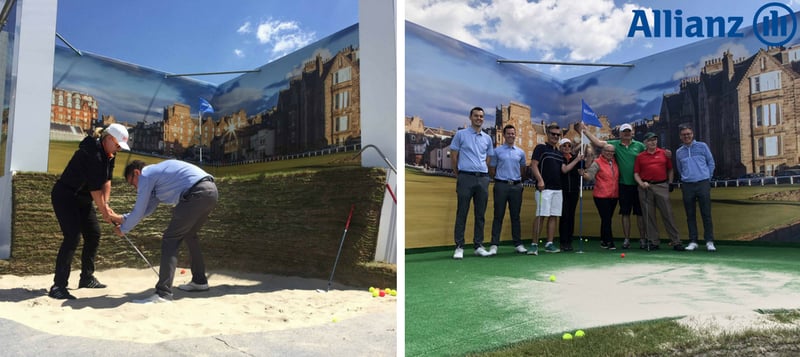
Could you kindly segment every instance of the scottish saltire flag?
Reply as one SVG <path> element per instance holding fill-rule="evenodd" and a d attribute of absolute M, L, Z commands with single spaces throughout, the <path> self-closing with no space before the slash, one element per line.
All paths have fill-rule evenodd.
<path fill-rule="evenodd" d="M 200 112 L 205 113 L 214 113 L 214 109 L 210 103 L 206 100 L 203 98 L 199 98 L 200 102 Z"/>
<path fill-rule="evenodd" d="M 590 108 L 586 102 L 582 100 L 582 120 L 585 124 L 594 126 L 599 127 L 603 127 L 596 113 Z"/>

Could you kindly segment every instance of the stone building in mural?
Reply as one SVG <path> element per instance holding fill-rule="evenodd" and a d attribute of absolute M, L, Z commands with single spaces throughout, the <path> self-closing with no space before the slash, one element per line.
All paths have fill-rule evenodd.
<path fill-rule="evenodd" d="M 662 102 L 659 127 L 664 131 L 670 148 L 676 148 L 680 143 L 678 139 L 678 126 L 685 123 L 695 127 L 695 139 L 708 143 L 715 158 L 717 167 L 715 175 L 725 177 L 738 177 L 746 174 L 761 173 L 769 176 L 800 164 L 800 128 L 797 115 L 800 87 L 800 48 L 773 47 L 760 50 L 752 56 L 735 60 L 730 52 L 725 52 L 721 58 L 706 61 L 699 76 L 682 80 L 679 92 L 665 95 Z"/>
<path fill-rule="evenodd" d="M 131 128 L 131 137 L 134 143 L 133 149 L 148 152 L 154 151 L 169 156 L 199 158 L 201 152 L 204 160 L 217 161 L 227 161 L 256 160 L 278 155 L 298 153 L 336 146 L 360 143 L 360 95 L 358 50 L 348 47 L 339 52 L 332 58 L 326 59 L 319 55 L 313 60 L 305 63 L 301 72 L 290 80 L 289 86 L 278 94 L 278 101 L 275 107 L 263 112 L 249 115 L 243 110 L 222 117 L 215 121 L 209 114 L 203 113 L 202 130 L 197 115 L 193 116 L 188 105 L 177 103 L 164 108 L 162 121 L 155 123 L 138 123 Z"/>
<path fill-rule="evenodd" d="M 85 132 L 90 132 L 98 118 L 98 104 L 94 97 L 88 94 L 56 88 L 52 90 L 51 107 L 51 123 L 60 124 L 77 127 L 81 129 Z"/>

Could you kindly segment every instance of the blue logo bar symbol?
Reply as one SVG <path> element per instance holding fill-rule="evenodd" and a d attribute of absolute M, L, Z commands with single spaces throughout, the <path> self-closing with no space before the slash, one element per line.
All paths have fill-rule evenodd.
<path fill-rule="evenodd" d="M 789 42 L 794 36 L 797 30 L 797 20 L 795 14 L 791 8 L 784 4 L 776 2 L 772 2 L 764 5 L 755 13 L 753 20 L 753 25 L 754 33 L 761 42 L 769 46 L 781 46 Z M 761 32 L 759 32 L 758 21 L 762 20 Z M 791 25 L 791 31 L 788 29 Z"/>

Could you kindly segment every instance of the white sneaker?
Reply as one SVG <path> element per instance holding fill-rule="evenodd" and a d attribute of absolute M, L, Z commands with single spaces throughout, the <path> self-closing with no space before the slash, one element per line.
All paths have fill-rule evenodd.
<path fill-rule="evenodd" d="M 711 252 L 715 252 L 716 250 L 715 246 L 713 242 L 707 242 L 706 245 L 707 251 Z"/>
<path fill-rule="evenodd" d="M 497 254 L 498 246 L 496 245 L 491 245 L 489 251 L 490 255 L 495 255 Z"/>
<path fill-rule="evenodd" d="M 460 260 L 463 259 L 463 249 L 461 248 L 456 248 L 454 253 L 453 258 L 454 259 Z"/>
<path fill-rule="evenodd" d="M 210 290 L 208 284 L 198 284 L 191 281 L 187 284 L 183 284 L 178 286 L 178 289 L 189 292 L 196 292 L 206 291 Z"/>
<path fill-rule="evenodd" d="M 523 246 L 525 245 L 521 244 L 515 247 L 515 251 L 518 253 L 523 254 L 527 253 L 529 251 Z"/>
<path fill-rule="evenodd" d="M 166 299 L 162 297 L 157 294 L 153 294 L 153 295 L 147 298 L 143 299 L 134 300 L 131 302 L 138 304 L 148 304 L 167 303 L 171 303 L 171 300 Z"/>
<path fill-rule="evenodd" d="M 694 242 L 690 242 L 685 248 L 686 251 L 691 251 L 695 250 L 698 246 L 698 244 Z"/>
<path fill-rule="evenodd" d="M 476 256 L 487 257 L 492 255 L 491 253 L 484 248 L 482 247 L 478 247 L 480 248 L 475 249 L 474 253 Z"/>
<path fill-rule="evenodd" d="M 527 251 L 527 254 L 530 255 L 537 255 L 538 257 L 538 244 L 534 243 L 531 244 L 531 249 Z"/>

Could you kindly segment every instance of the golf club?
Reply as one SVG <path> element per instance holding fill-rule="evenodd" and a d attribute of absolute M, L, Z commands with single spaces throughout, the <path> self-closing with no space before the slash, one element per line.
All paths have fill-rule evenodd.
<path fill-rule="evenodd" d="M 352 215 L 354 208 L 354 203 L 351 207 L 347 220 L 343 235 L 342 236 L 337 254 L 335 260 L 331 274 L 327 285 L 327 289 L 323 291 L 322 289 L 317 289 L 317 292 L 327 292 L 330 290 L 335 271 L 342 248 L 345 237 L 349 228 L 349 225 L 351 221 Z"/>
<path fill-rule="evenodd" d="M 128 242 L 134 249 L 139 255 L 148 265 L 153 271 L 156 275 L 158 277 L 159 277 L 159 273 L 155 270 L 153 266 L 144 255 L 124 233 L 122 233 L 122 237 L 126 239 Z"/>

